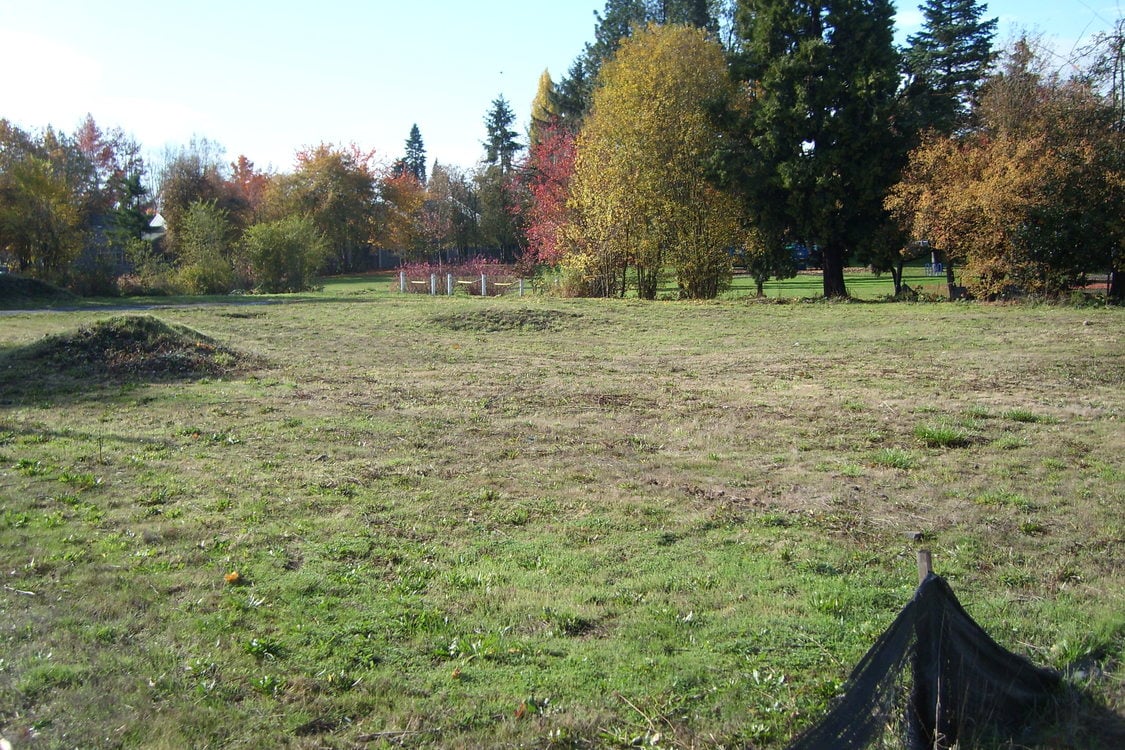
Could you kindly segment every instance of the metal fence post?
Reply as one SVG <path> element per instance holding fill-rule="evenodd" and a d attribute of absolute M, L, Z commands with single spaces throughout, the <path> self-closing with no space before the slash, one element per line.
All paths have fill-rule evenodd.
<path fill-rule="evenodd" d="M 400 271 L 400 277 L 399 275 L 400 285 L 400 292 L 405 294 L 406 288 L 406 276 L 405 271 Z"/>

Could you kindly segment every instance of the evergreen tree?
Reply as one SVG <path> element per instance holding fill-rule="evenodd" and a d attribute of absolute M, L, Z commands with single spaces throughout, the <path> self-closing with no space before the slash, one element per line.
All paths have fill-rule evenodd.
<path fill-rule="evenodd" d="M 492 102 L 492 107 L 486 116 L 485 123 L 487 134 L 484 144 L 486 151 L 485 163 L 490 166 L 498 166 L 503 174 L 509 173 L 512 168 L 514 157 L 524 146 L 517 141 L 518 133 L 511 128 L 515 120 L 515 115 L 506 99 L 501 95 Z"/>
<path fill-rule="evenodd" d="M 712 34 L 718 31 L 717 15 L 718 3 L 714 0 L 647 0 L 647 20 L 653 22 L 661 24 L 683 24 L 702 29 Z"/>
<path fill-rule="evenodd" d="M 522 235 L 516 221 L 516 185 L 514 165 L 515 157 L 524 147 L 517 139 L 518 133 L 512 129 L 515 116 L 507 100 L 501 95 L 492 102 L 492 106 L 485 119 L 487 136 L 484 142 L 486 153 L 484 161 L 476 175 L 476 190 L 480 205 L 480 233 L 485 243 L 499 249 L 505 262 L 513 261 L 522 242 Z"/>
<path fill-rule="evenodd" d="M 425 185 L 427 176 L 426 159 L 426 153 L 421 134 L 417 124 L 413 124 L 405 144 L 405 155 L 402 160 L 402 172 L 413 176 L 421 185 Z"/>
<path fill-rule="evenodd" d="M 585 55 L 581 55 L 573 62 L 565 77 L 559 83 L 557 89 L 560 120 L 571 132 L 577 132 L 592 100 L 592 93 L 594 82 L 594 76 L 590 75 L 587 65 Z"/>
<path fill-rule="evenodd" d="M 993 59 L 992 42 L 996 32 L 997 19 L 982 20 L 988 5 L 977 0 L 926 0 L 920 7 L 925 18 L 922 31 L 907 38 L 908 46 L 904 52 L 906 65 L 913 79 L 909 92 L 921 128 L 933 128 L 945 134 L 953 133 L 967 124 L 977 92 L 985 79 Z"/>
<path fill-rule="evenodd" d="M 740 0 L 735 20 L 743 51 L 735 65 L 736 73 L 752 84 L 750 102 L 729 142 L 738 142 L 726 158 L 722 174 L 741 186 L 747 208 L 763 235 L 819 245 L 823 256 L 823 290 L 826 297 L 846 296 L 843 267 L 850 253 L 859 250 L 887 219 L 882 207 L 884 191 L 895 181 L 904 150 L 900 136 L 893 128 L 897 105 L 899 57 L 893 46 L 893 7 L 890 0 L 825 0 L 796 3 L 786 0 Z"/>

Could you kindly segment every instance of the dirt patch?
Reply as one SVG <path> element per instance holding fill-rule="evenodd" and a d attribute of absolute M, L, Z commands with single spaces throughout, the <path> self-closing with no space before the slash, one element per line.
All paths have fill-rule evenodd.
<path fill-rule="evenodd" d="M 84 378 L 98 376 L 119 380 L 140 379 L 193 379 L 225 375 L 251 363 L 252 359 L 218 343 L 206 336 L 185 326 L 169 323 L 148 315 L 115 317 L 80 328 L 74 332 L 50 336 L 34 344 L 11 351 L 0 360 L 4 374 L 22 373 L 26 376 L 37 373 L 54 377 Z"/>
<path fill-rule="evenodd" d="M 574 313 L 551 310 L 517 309 L 519 310 L 484 310 L 468 313 L 434 316 L 433 322 L 453 330 L 477 332 L 527 331 L 541 332 L 558 330 L 582 316 Z"/>

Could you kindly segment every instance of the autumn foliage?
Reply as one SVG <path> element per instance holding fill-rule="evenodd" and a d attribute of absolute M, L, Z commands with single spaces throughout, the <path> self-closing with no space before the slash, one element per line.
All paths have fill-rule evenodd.
<path fill-rule="evenodd" d="M 584 280 L 593 294 L 622 294 L 632 279 L 640 298 L 654 298 L 667 265 L 674 270 L 682 295 L 695 298 L 714 297 L 732 275 L 727 249 L 738 241 L 741 217 L 737 199 L 710 183 L 706 164 L 720 134 L 704 103 L 727 96 L 731 86 L 722 49 L 704 31 L 685 26 L 649 26 L 623 41 L 614 59 L 602 67 L 591 111 L 578 138 L 569 207 L 574 214 L 564 233 L 568 241 L 566 263 L 571 276 Z"/>
<path fill-rule="evenodd" d="M 527 185 L 530 196 L 526 211 L 527 252 L 536 263 L 554 266 L 558 264 L 564 254 L 559 234 L 569 219 L 567 204 L 575 159 L 575 134 L 557 124 L 546 127 L 541 133 L 539 141 L 532 144 L 526 168 Z"/>
<path fill-rule="evenodd" d="M 966 134 L 947 136 L 930 133 L 912 153 L 901 181 L 887 194 L 886 207 L 913 237 L 925 238 L 951 263 L 963 266 L 965 284 L 975 296 L 992 299 L 1030 293 L 1057 295 L 1083 283 L 1087 272 L 1121 267 L 1123 186 L 1122 177 L 1122 132 L 1111 125 L 1112 112 L 1085 81 L 1060 79 L 1037 70 L 1035 52 L 1024 42 L 1012 49 L 1003 67 L 985 86 L 979 111 L 983 127 Z"/>

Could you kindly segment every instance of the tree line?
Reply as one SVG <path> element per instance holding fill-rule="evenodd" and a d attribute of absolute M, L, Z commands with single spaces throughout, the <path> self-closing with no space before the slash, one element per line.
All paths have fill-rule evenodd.
<path fill-rule="evenodd" d="M 922 29 L 896 48 L 891 0 L 608 0 L 588 43 L 559 82 L 542 73 L 526 134 L 517 133 L 511 104 L 499 96 L 484 115 L 483 159 L 470 171 L 435 162 L 429 173 L 420 129 L 411 128 L 402 157 L 387 165 L 359 147 L 325 144 L 299 152 L 291 173 L 261 173 L 244 156 L 224 165 L 219 147 L 199 138 L 150 168 L 121 129 L 102 131 L 90 117 L 73 134 L 27 133 L 0 119 L 0 258 L 24 273 L 103 291 L 284 291 L 306 288 L 318 273 L 364 271 L 379 247 L 408 260 L 454 262 L 486 249 L 507 261 L 559 270 L 567 294 L 652 297 L 671 279 L 684 298 L 712 298 L 728 286 L 738 263 L 759 283 L 796 274 L 796 253 L 813 253 L 822 271 L 824 297 L 847 296 L 844 268 L 861 264 L 892 275 L 900 291 L 903 264 L 925 253 L 942 258 L 953 291 L 956 268 L 967 292 L 984 299 L 1031 293 L 1057 295 L 1085 282 L 1089 273 L 1109 273 L 1112 297 L 1121 298 L 1125 110 L 1121 19 L 1061 70 L 1031 38 L 995 50 L 996 22 L 978 0 L 924 0 Z M 148 220 L 158 208 L 168 231 L 157 241 Z"/>
<path fill-rule="evenodd" d="M 473 172 L 435 162 L 429 174 L 421 130 L 414 124 L 406 140 L 403 156 L 388 164 L 356 145 L 323 144 L 298 151 L 291 172 L 262 172 L 245 155 L 225 164 L 222 147 L 201 137 L 164 153 L 154 166 L 144 163 L 139 145 L 120 128 L 102 130 L 90 115 L 72 134 L 62 133 L 49 126 L 39 133 L 27 132 L 0 118 L 0 264 L 19 273 L 63 284 L 80 292 L 104 294 L 225 293 L 235 290 L 286 292 L 310 288 L 319 273 L 346 273 L 370 269 L 378 249 L 386 247 L 405 260 L 438 256 L 449 262 L 489 248 L 512 260 L 518 256 L 520 239 L 506 187 L 520 149 L 510 104 L 498 96 L 484 118 L 485 156 Z"/>
<path fill-rule="evenodd" d="M 1122 22 L 1094 39 L 1062 69 L 1049 65 L 1051 52 L 1025 37 L 1004 51 L 993 48 L 997 22 L 977 0 L 925 0 L 922 29 L 898 49 L 893 42 L 894 7 L 889 0 L 739 0 L 733 3 L 609 1 L 595 37 L 561 82 L 542 96 L 556 105 L 550 116 L 534 118 L 529 164 L 532 201 L 528 248 L 544 262 L 559 262 L 574 293 L 654 296 L 663 274 L 673 274 L 681 297 L 711 297 L 729 283 L 734 258 L 759 282 L 796 273 L 795 252 L 814 252 L 822 269 L 824 297 L 846 297 L 845 266 L 864 265 L 892 275 L 900 293 L 903 263 L 931 253 L 944 262 L 951 290 L 990 299 L 1020 294 L 1060 295 L 1087 282 L 1090 273 L 1109 274 L 1111 297 L 1122 298 L 1124 152 Z M 963 287 L 953 286 L 957 267 Z"/>

